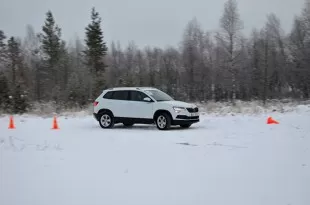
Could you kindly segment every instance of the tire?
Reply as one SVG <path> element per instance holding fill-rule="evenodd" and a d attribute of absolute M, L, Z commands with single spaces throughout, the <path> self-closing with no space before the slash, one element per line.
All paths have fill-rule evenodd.
<path fill-rule="evenodd" d="M 184 124 L 179 126 L 182 128 L 188 128 L 193 124 Z"/>
<path fill-rule="evenodd" d="M 156 125 L 159 130 L 166 130 L 170 129 L 171 125 L 171 119 L 170 115 L 164 112 L 160 113 L 159 113 L 155 120 Z"/>
<path fill-rule="evenodd" d="M 126 127 L 131 127 L 135 124 L 133 123 L 131 123 L 127 122 L 122 124 Z"/>
<path fill-rule="evenodd" d="M 99 119 L 99 123 L 102 128 L 105 129 L 113 128 L 114 126 L 114 117 L 112 113 L 107 111 L 103 111 L 105 112 L 100 113 Z"/>

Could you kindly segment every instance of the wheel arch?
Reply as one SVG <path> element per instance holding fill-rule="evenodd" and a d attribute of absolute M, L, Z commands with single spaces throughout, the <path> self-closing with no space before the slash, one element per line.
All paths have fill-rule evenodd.
<path fill-rule="evenodd" d="M 112 111 L 108 109 L 101 109 L 96 113 L 98 114 L 95 114 L 96 117 L 99 122 L 100 117 L 102 113 L 106 112 L 110 114 L 114 117 L 114 115 Z"/>
<path fill-rule="evenodd" d="M 172 120 L 172 115 L 171 114 L 168 110 L 160 109 L 156 111 L 153 116 L 153 120 L 155 121 L 159 114 L 160 115 L 161 113 L 165 113 L 168 114 L 171 118 Z"/>

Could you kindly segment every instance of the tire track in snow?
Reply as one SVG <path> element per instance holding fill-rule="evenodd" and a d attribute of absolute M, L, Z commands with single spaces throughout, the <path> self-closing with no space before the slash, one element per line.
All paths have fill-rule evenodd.
<path fill-rule="evenodd" d="M 43 144 L 38 144 L 28 143 L 24 140 L 13 136 L 9 136 L 9 138 L 7 141 L 3 138 L 1 139 L 0 137 L 0 148 L 5 147 L 5 145 L 8 145 L 8 148 L 11 149 L 16 152 L 20 152 L 26 149 L 27 148 L 31 147 L 35 148 L 36 151 L 45 151 L 49 149 L 52 150 L 60 151 L 65 150 L 58 144 L 51 145 L 45 140 Z"/>

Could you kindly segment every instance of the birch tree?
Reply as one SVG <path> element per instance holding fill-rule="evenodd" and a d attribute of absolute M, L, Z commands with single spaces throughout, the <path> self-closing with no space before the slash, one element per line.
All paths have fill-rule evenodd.
<path fill-rule="evenodd" d="M 294 67 L 292 71 L 293 79 L 293 84 L 294 88 L 301 93 L 302 98 L 310 98 L 310 70 L 309 66 L 310 62 L 310 7 L 310 1 L 306 1 L 304 7 L 300 16 L 295 17 L 292 31 L 289 37 L 290 41 L 290 46 L 289 46 L 291 54 Z"/>
<path fill-rule="evenodd" d="M 203 53 L 203 32 L 199 23 L 195 17 L 187 25 L 184 32 L 182 42 L 182 53 L 183 65 L 187 76 L 185 79 L 186 86 L 184 86 L 187 94 L 190 100 L 194 100 L 198 97 L 197 94 L 197 87 L 202 88 L 199 85 L 199 81 L 201 81 L 202 72 L 203 68 L 203 61 L 202 57 Z"/>
<path fill-rule="evenodd" d="M 241 33 L 240 33 L 243 28 L 243 23 L 240 18 L 238 11 L 237 4 L 236 0 L 228 0 L 224 6 L 224 12 L 220 20 L 220 26 L 222 30 L 218 37 L 219 37 L 223 47 L 224 47 L 225 51 L 228 56 L 227 68 L 231 74 L 232 90 L 232 102 L 235 103 L 237 86 L 236 77 L 238 71 L 237 64 L 237 59 L 240 54 L 239 47 L 240 49 L 240 37 Z"/>

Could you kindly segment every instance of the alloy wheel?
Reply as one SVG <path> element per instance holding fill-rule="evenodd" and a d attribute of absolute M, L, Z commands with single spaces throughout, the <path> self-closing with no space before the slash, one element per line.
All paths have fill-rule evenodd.
<path fill-rule="evenodd" d="M 107 127 L 109 127 L 112 121 L 111 118 L 108 114 L 103 114 L 105 115 L 102 115 L 100 120 L 102 125 L 102 126 Z"/>
<path fill-rule="evenodd" d="M 159 127 L 159 128 L 164 129 L 165 128 L 167 123 L 167 118 L 166 120 L 165 116 L 161 115 L 157 118 L 157 123 Z"/>

